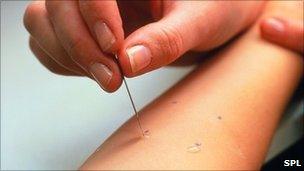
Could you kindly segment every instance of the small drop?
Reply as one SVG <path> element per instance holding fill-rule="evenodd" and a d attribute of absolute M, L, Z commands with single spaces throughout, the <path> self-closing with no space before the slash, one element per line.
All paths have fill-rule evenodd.
<path fill-rule="evenodd" d="M 187 151 L 190 153 L 196 153 L 200 151 L 201 149 L 201 143 L 196 143 L 192 145 L 187 148 Z"/>
<path fill-rule="evenodd" d="M 150 138 L 150 131 L 149 130 L 145 130 L 143 133 L 145 138 Z"/>

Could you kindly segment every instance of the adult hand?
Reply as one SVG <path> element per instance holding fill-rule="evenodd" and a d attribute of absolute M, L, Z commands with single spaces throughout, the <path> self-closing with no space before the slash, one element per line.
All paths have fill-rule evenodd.
<path fill-rule="evenodd" d="M 255 20 L 264 2 L 220 1 L 122 1 L 51 1 L 40 1 L 31 3 L 25 12 L 24 23 L 31 35 L 30 42 L 31 49 L 40 61 L 53 72 L 65 75 L 81 75 L 90 77 L 95 79 L 103 89 L 109 92 L 113 92 L 120 86 L 122 81 L 121 68 L 125 76 L 132 77 L 140 75 L 171 63 L 189 50 L 200 51 L 205 51 L 219 46 L 248 26 Z M 119 65 L 114 56 L 109 54 L 118 54 Z M 128 35 L 124 41 L 124 32 Z"/>
<path fill-rule="evenodd" d="M 260 26 L 261 30 L 261 34 L 263 38 L 267 39 L 267 40 L 288 48 L 295 51 L 303 54 L 304 48 L 304 25 L 302 20 L 300 21 L 290 20 L 282 18 L 277 18 L 271 17 L 273 18 L 267 18 L 263 20 L 262 21 Z"/>

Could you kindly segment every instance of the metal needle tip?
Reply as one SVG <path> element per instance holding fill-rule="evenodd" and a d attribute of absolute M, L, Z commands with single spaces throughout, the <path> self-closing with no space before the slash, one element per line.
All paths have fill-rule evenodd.
<path fill-rule="evenodd" d="M 139 127 L 143 136 L 145 136 L 143 129 L 141 125 L 140 118 L 139 120 L 139 115 L 137 111 L 131 95 L 126 81 L 124 77 L 123 76 L 123 81 L 125 85 L 128 95 L 132 105 L 134 111 L 136 115 L 136 117 L 138 124 Z"/>
<path fill-rule="evenodd" d="M 139 115 L 137 111 L 134 103 L 129 89 L 126 81 L 124 76 L 122 77 L 123 79 L 123 81 L 125 85 L 128 95 L 132 105 L 132 107 L 135 113 L 138 125 L 143 136 L 145 136 L 145 134 L 141 125 L 140 118 L 139 120 Z M 118 63 L 119 65 L 118 59 L 117 53 L 116 55 L 115 53 L 115 57 Z M 119 67 L 119 68 L 122 74 L 122 70 L 120 64 Z"/>

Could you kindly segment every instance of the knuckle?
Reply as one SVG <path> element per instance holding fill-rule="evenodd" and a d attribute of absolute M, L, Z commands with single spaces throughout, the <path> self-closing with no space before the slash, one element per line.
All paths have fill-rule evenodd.
<path fill-rule="evenodd" d="M 73 60 L 77 61 L 81 60 L 80 57 L 81 56 L 83 56 L 79 53 L 86 50 L 85 46 L 84 48 L 85 41 L 81 36 L 77 36 L 75 37 L 68 42 L 67 45 L 68 46 L 66 50 L 67 54 L 69 54 L 69 55 Z"/>
<path fill-rule="evenodd" d="M 86 39 L 80 36 L 76 36 L 68 41 L 66 49 L 67 54 L 69 55 L 71 60 L 77 64 L 86 68 L 89 61 L 90 61 L 89 58 L 86 58 L 91 51 L 90 47 L 89 47 Z"/>
<path fill-rule="evenodd" d="M 161 27 L 159 36 L 158 40 L 159 46 L 160 44 L 160 49 L 163 54 L 163 56 L 167 58 L 168 59 L 166 59 L 168 63 L 171 62 L 178 57 L 181 53 L 183 45 L 183 40 L 181 35 L 179 31 L 173 27 L 165 26 L 166 27 Z"/>

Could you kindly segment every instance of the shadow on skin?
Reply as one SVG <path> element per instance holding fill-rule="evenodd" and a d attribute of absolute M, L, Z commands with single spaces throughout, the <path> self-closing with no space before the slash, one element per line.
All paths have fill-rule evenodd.
<path fill-rule="evenodd" d="M 185 67 L 191 65 L 195 65 L 202 62 L 203 60 L 206 56 L 207 55 L 200 52 L 188 52 L 186 53 L 182 56 L 177 59 L 173 62 L 168 65 L 170 67 Z"/>

